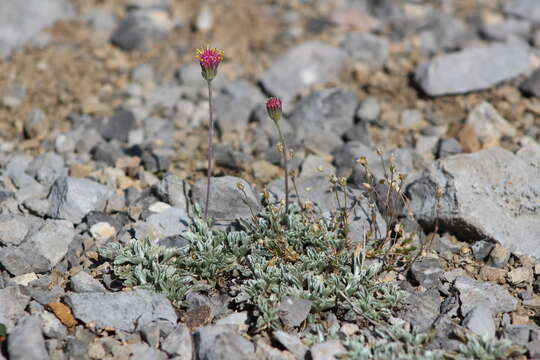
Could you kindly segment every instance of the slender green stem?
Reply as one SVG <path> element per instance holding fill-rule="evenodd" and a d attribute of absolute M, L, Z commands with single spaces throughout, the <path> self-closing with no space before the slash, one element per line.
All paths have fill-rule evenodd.
<path fill-rule="evenodd" d="M 285 142 L 285 140 L 280 127 L 278 123 L 276 123 L 276 125 L 280 138 L 283 148 L 282 147 L 283 153 L 284 172 L 285 174 L 285 214 L 288 214 L 289 200 L 288 174 L 288 160 L 287 162 L 288 155 L 288 151 Z"/>
<path fill-rule="evenodd" d="M 210 194 L 210 185 L 212 173 L 213 148 L 213 132 L 214 126 L 213 122 L 212 101 L 212 92 L 211 81 L 207 81 L 209 97 L 209 130 L 208 135 L 209 133 L 208 144 L 208 154 L 207 177 L 207 182 L 206 195 L 204 215 L 206 219 L 208 216 L 208 210 Z"/>

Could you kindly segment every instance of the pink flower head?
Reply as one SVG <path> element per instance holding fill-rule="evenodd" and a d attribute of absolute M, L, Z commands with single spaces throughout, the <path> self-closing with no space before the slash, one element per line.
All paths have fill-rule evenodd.
<path fill-rule="evenodd" d="M 267 112 L 271 119 L 278 123 L 281 118 L 282 112 L 282 100 L 276 97 L 272 97 L 267 100 L 266 105 Z"/>
<path fill-rule="evenodd" d="M 196 53 L 196 57 L 200 62 L 202 73 L 203 78 L 209 81 L 213 80 L 217 73 L 218 67 L 224 57 L 224 52 L 215 48 L 210 48 L 208 47 L 204 50 L 197 49 Z"/>

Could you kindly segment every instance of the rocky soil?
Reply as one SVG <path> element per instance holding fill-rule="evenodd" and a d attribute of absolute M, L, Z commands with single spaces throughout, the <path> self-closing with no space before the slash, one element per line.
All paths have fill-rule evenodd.
<path fill-rule="evenodd" d="M 284 195 L 277 135 L 263 105 L 268 96 L 279 96 L 284 102 L 283 131 L 294 156 L 291 162 L 301 200 L 311 200 L 322 215 L 336 208 L 335 198 L 327 193 L 329 174 L 347 178 L 350 189 L 364 190 L 365 174 L 357 161 L 363 155 L 379 177 L 391 154 L 400 173 L 406 174 L 407 210 L 416 221 L 409 226 L 425 244 L 421 255 L 407 271 L 388 273 L 386 278 L 410 294 L 408 304 L 390 319 L 390 323 L 418 331 L 437 330 L 433 349 L 456 350 L 461 342 L 456 334 L 476 334 L 488 339 L 507 339 L 521 351 L 515 358 L 540 358 L 540 2 L 536 0 L 439 0 L 435 1 L 361 0 L 2 0 L 0 10 L 0 359 L 346 359 L 346 336 L 371 333 L 372 325 L 339 319 L 330 311 L 322 316 L 338 330 L 336 337 L 310 343 L 305 336 L 310 301 L 296 299 L 280 310 L 284 328 L 254 332 L 252 313 L 235 307 L 226 293 L 190 293 L 184 309 L 176 307 L 161 293 L 126 286 L 112 273 L 112 263 L 98 253 L 106 244 L 148 239 L 166 247 L 186 246 L 185 232 L 193 224 L 193 205 L 204 201 L 207 141 L 208 97 L 194 50 L 207 44 L 225 50 L 225 59 L 213 84 L 216 121 L 215 169 L 210 214 L 224 230 L 259 207 L 264 190 L 276 201 Z M 362 212 L 350 237 L 360 243 L 369 216 Z M 376 149 L 383 149 L 387 161 L 381 161 Z M 244 184 L 245 194 L 238 192 L 237 183 Z"/>

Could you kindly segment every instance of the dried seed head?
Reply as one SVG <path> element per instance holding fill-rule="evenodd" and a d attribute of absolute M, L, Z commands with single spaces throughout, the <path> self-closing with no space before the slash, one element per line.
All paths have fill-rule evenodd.
<path fill-rule="evenodd" d="M 281 143 L 279 143 L 275 146 L 277 147 L 277 151 L 280 153 L 283 153 L 284 151 L 284 145 Z"/>
<path fill-rule="evenodd" d="M 239 182 L 236 185 L 237 189 L 243 192 L 245 191 L 245 187 L 243 183 Z"/>
<path fill-rule="evenodd" d="M 282 100 L 276 97 L 272 97 L 267 100 L 266 104 L 266 108 L 269 116 L 274 122 L 279 123 L 280 120 L 282 115 Z"/>
<path fill-rule="evenodd" d="M 435 194 L 437 199 L 439 199 L 443 197 L 444 195 L 444 191 L 442 187 L 438 186 L 436 190 L 436 193 Z"/>
<path fill-rule="evenodd" d="M 219 65 L 224 57 L 224 52 L 215 48 L 211 48 L 207 46 L 205 50 L 197 49 L 196 54 L 196 58 L 199 60 L 201 68 L 201 73 L 204 79 L 208 81 L 212 81 L 217 74 L 217 70 Z"/>
<path fill-rule="evenodd" d="M 368 161 L 366 157 L 365 156 L 361 156 L 356 162 L 364 167 L 367 167 L 368 165 Z"/>
<path fill-rule="evenodd" d="M 363 185 L 362 183 L 363 187 L 370 191 L 374 189 L 373 188 L 369 183 L 363 183 Z"/>
<path fill-rule="evenodd" d="M 340 179 L 339 177 L 339 185 L 342 187 L 346 187 L 347 185 L 347 179 L 345 177 L 341 177 Z"/>
<path fill-rule="evenodd" d="M 335 174 L 331 174 L 329 177 L 329 179 L 330 183 L 334 185 L 337 184 L 338 180 L 336 175 Z"/>
<path fill-rule="evenodd" d="M 311 200 L 307 200 L 303 202 L 303 208 L 307 210 L 312 209 L 314 205 L 314 204 Z"/>
<path fill-rule="evenodd" d="M 379 147 L 376 148 L 376 153 L 380 156 L 384 155 L 383 154 L 383 150 Z"/>

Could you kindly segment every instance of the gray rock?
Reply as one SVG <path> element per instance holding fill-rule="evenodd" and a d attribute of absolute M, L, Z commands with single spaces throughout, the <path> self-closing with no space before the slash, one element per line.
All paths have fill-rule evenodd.
<path fill-rule="evenodd" d="M 355 112 L 358 104 L 358 100 L 356 94 L 350 90 L 339 88 L 332 88 L 323 90 L 310 95 L 299 102 L 297 106 L 289 117 L 289 121 L 300 137 L 304 138 L 309 130 L 314 129 L 320 132 L 331 132 L 340 136 L 344 134 L 353 126 Z"/>
<path fill-rule="evenodd" d="M 141 50 L 142 51 L 148 50 L 166 37 L 171 28 L 169 21 L 160 21 L 160 19 L 167 19 L 167 13 L 160 10 L 138 10 L 131 11 L 114 32 L 111 39 L 112 43 L 124 50 L 129 51 Z"/>
<path fill-rule="evenodd" d="M 222 133 L 235 132 L 243 133 L 246 129 L 251 113 L 255 105 L 251 99 L 246 97 L 236 97 L 225 93 L 221 93 L 216 96 L 214 100 L 215 112 L 215 121 Z"/>
<path fill-rule="evenodd" d="M 24 216 L 20 215 L 10 214 L 0 214 L 0 244 L 7 245 L 19 245 L 24 239 L 28 233 L 29 227 L 26 220 Z"/>
<path fill-rule="evenodd" d="M 95 279 L 89 274 L 86 272 L 82 271 L 71 277 L 70 284 L 72 290 L 77 293 L 100 292 L 108 292 L 105 288 L 99 281 Z"/>
<path fill-rule="evenodd" d="M 327 341 L 313 345 L 310 350 L 312 360 L 334 360 L 339 357 L 347 354 L 346 350 L 339 340 L 327 340 Z"/>
<path fill-rule="evenodd" d="M 52 186 L 48 199 L 50 203 L 49 216 L 58 219 L 66 219 L 78 224 L 90 211 L 103 211 L 109 198 L 113 195 L 113 190 L 105 186 L 91 180 L 83 178 L 68 177 L 58 179 Z"/>
<path fill-rule="evenodd" d="M 528 352 L 529 358 L 533 359 L 540 358 L 540 340 L 535 340 L 526 344 L 526 345 Z"/>
<path fill-rule="evenodd" d="M 43 334 L 48 338 L 63 339 L 67 336 L 68 332 L 67 328 L 66 328 L 54 314 L 48 311 L 44 311 L 37 313 L 40 320 Z"/>
<path fill-rule="evenodd" d="M 465 276 L 456 277 L 454 284 L 454 288 L 458 290 L 461 303 L 461 313 L 466 314 L 474 308 L 478 306 L 481 307 L 488 307 L 495 314 L 503 312 L 510 312 L 516 310 L 518 301 L 503 287 L 499 285 L 487 282 L 478 281 Z"/>
<path fill-rule="evenodd" d="M 516 37 L 520 37 L 526 40 L 529 36 L 531 32 L 532 28 L 532 24 L 528 21 L 519 19 L 509 18 L 501 22 L 494 24 L 484 25 L 481 30 L 483 35 L 490 40 L 499 41 L 503 42 L 511 40 Z"/>
<path fill-rule="evenodd" d="M 106 327 L 112 327 L 121 330 L 130 332 L 135 330 L 137 326 L 144 326 L 144 324 L 160 319 L 164 319 L 174 324 L 177 322 L 177 316 L 174 309 L 169 301 L 162 295 L 149 291 L 140 289 L 130 292 L 108 293 L 97 292 L 95 293 L 68 293 L 65 298 L 66 302 L 71 308 L 76 318 L 86 323 L 94 322 L 98 329 L 102 329 Z"/>
<path fill-rule="evenodd" d="M 18 319 L 25 315 L 25 309 L 31 298 L 22 292 L 22 287 L 18 286 L 11 286 L 1 289 L 0 290 L 0 304 L 3 304 L 0 308 L 0 323 L 4 324 L 7 328 L 9 333 Z"/>
<path fill-rule="evenodd" d="M 253 344 L 240 335 L 236 333 L 229 327 L 221 325 L 221 326 L 216 325 L 214 326 L 208 326 L 200 328 L 194 333 L 194 338 L 197 349 L 198 360 L 234 360 L 255 359 L 255 353 Z"/>
<path fill-rule="evenodd" d="M 113 115 L 109 118 L 105 120 L 100 129 L 100 132 L 103 138 L 107 140 L 115 139 L 122 142 L 127 142 L 128 140 L 129 132 L 135 129 L 136 125 L 136 120 L 134 115 L 131 111 L 123 109 L 117 109 Z"/>
<path fill-rule="evenodd" d="M 31 272 L 39 273 L 51 270 L 67 253 L 69 247 L 75 236 L 75 230 L 70 222 L 58 220 L 46 220 L 39 230 L 29 236 L 27 240 L 17 247 L 12 246 L 4 248 L 0 255 L 0 262 L 8 271 L 14 275 L 20 275 Z"/>
<path fill-rule="evenodd" d="M 201 76 L 201 68 L 199 64 L 188 64 L 181 67 L 177 69 L 176 74 L 177 81 L 186 88 L 190 88 L 205 91 L 207 86 L 205 80 Z M 213 90 L 218 91 L 224 87 L 227 82 L 225 76 L 222 75 L 221 76 L 218 69 L 218 75 L 212 82 Z"/>
<path fill-rule="evenodd" d="M 17 154 L 11 158 L 8 162 L 5 167 L 5 174 L 12 180 L 14 184 L 17 188 L 21 188 L 36 183 L 36 181 L 31 176 L 26 173 L 26 170 L 31 162 L 32 162 L 33 158 L 29 155 Z"/>
<path fill-rule="evenodd" d="M 240 326 L 247 325 L 248 323 L 248 315 L 247 311 L 242 311 L 244 312 L 235 312 L 227 316 L 216 321 L 216 325 L 231 325 Z"/>
<path fill-rule="evenodd" d="M 181 234 L 181 233 L 189 228 L 190 220 L 185 210 L 178 208 L 174 207 L 170 207 L 170 208 L 156 214 L 152 214 L 146 219 L 147 223 L 152 224 L 155 228 L 159 237 L 159 238 L 172 236 Z"/>
<path fill-rule="evenodd" d="M 133 344 L 129 344 L 127 345 L 131 353 L 130 359 L 151 360 L 164 360 L 168 359 L 167 355 L 164 353 L 143 343 L 135 343 Z"/>
<path fill-rule="evenodd" d="M 373 97 L 369 97 L 362 101 L 356 113 L 356 117 L 362 121 L 369 122 L 375 122 L 379 118 L 380 112 L 380 106 L 377 98 Z"/>
<path fill-rule="evenodd" d="M 536 97 L 540 97 L 540 69 L 535 70 L 532 74 L 521 86 L 522 91 L 529 95 L 535 96 Z"/>
<path fill-rule="evenodd" d="M 496 327 L 492 311 L 488 307 L 482 306 L 475 307 L 467 313 L 463 321 L 463 325 L 470 330 L 475 334 L 486 337 L 491 338 L 495 336 Z"/>
<path fill-rule="evenodd" d="M 335 169 L 333 165 L 321 158 L 317 156 L 309 154 L 304 160 L 301 167 L 300 177 L 305 178 L 316 176 L 328 176 L 335 173 Z"/>
<path fill-rule="evenodd" d="M 45 345 L 45 341 L 41 329 L 41 325 L 38 316 L 29 316 L 20 320 L 20 321 L 10 333 L 8 339 L 8 352 L 10 360 L 47 360 L 49 357 Z"/>
<path fill-rule="evenodd" d="M 285 326 L 292 327 L 296 327 L 300 326 L 309 314 L 312 306 L 312 302 L 308 300 L 289 297 L 285 297 L 281 302 L 279 306 L 279 316 Z"/>
<path fill-rule="evenodd" d="M 340 45 L 354 60 L 362 61 L 375 68 L 379 68 L 384 65 L 389 55 L 389 42 L 386 38 L 368 33 L 364 32 L 352 32 L 347 35 Z"/>
<path fill-rule="evenodd" d="M 442 269 L 440 263 L 437 259 L 430 258 L 426 258 L 414 262 L 410 269 L 411 275 L 415 283 L 424 287 L 429 288 L 437 286 L 439 283 L 439 277 L 443 270 Z"/>
<path fill-rule="evenodd" d="M 281 330 L 277 330 L 272 333 L 272 336 L 282 345 L 296 357 L 296 359 L 304 359 L 308 349 L 306 345 L 304 345 L 298 337 L 290 334 Z"/>
<path fill-rule="evenodd" d="M 49 152 L 45 154 L 34 159 L 29 165 L 26 171 L 28 174 L 36 178 L 37 181 L 44 185 L 49 186 L 58 178 L 62 176 L 67 176 L 68 171 L 64 165 L 64 161 L 62 157 L 54 152 Z"/>
<path fill-rule="evenodd" d="M 420 65 L 415 72 L 415 79 L 425 93 L 432 96 L 466 93 L 472 91 L 487 89 L 499 83 L 516 77 L 529 71 L 528 49 L 521 44 L 496 44 L 488 46 L 468 49 L 455 53 L 437 57 L 429 62 Z M 452 71 L 447 70 L 452 67 Z"/>
<path fill-rule="evenodd" d="M 463 151 L 462 144 L 461 146 L 460 142 L 453 138 L 445 138 L 441 139 L 438 145 L 437 154 L 437 158 L 445 158 L 445 157 L 454 155 L 462 153 Z"/>
<path fill-rule="evenodd" d="M 425 331 L 431 327 L 439 315 L 441 304 L 441 300 L 437 289 L 431 289 L 422 293 L 420 292 L 412 292 L 407 300 L 408 304 L 405 309 L 400 312 L 400 318 L 401 318 L 409 322 L 413 327 L 415 329 L 419 331 Z"/>
<path fill-rule="evenodd" d="M 188 204 L 188 196 L 190 189 L 190 185 L 182 179 L 177 176 L 173 174 L 167 174 L 160 182 L 153 186 L 153 190 L 157 197 L 161 200 L 173 206 L 178 208 L 187 210 Z"/>
<path fill-rule="evenodd" d="M 311 86 L 325 83 L 337 77 L 344 67 L 348 56 L 343 50 L 321 42 L 314 41 L 301 44 L 291 49 L 273 63 L 270 69 L 263 75 L 261 80 L 264 87 L 268 92 L 281 98 L 285 104 L 289 103 L 293 98 Z"/>
<path fill-rule="evenodd" d="M 26 119 L 24 123 L 24 129 L 25 135 L 29 138 L 34 138 L 39 136 L 48 131 L 49 127 L 49 123 L 47 119 L 46 115 L 43 110 L 37 108 L 32 110 Z"/>
<path fill-rule="evenodd" d="M 490 265 L 498 268 L 502 268 L 507 264 L 509 260 L 511 255 L 511 251 L 507 247 L 499 245 L 500 244 L 495 244 L 495 245 L 489 255 L 488 262 Z"/>
<path fill-rule="evenodd" d="M 502 332 L 502 336 L 507 339 L 508 339 L 514 343 L 521 345 L 526 345 L 530 340 L 531 331 L 531 327 L 527 325 L 508 325 L 504 327 Z"/>
<path fill-rule="evenodd" d="M 540 22 L 540 5 L 537 1 L 533 0 L 513 0 L 505 3 L 504 10 L 507 14 L 513 15 L 530 20 L 537 23 Z"/>
<path fill-rule="evenodd" d="M 503 118 L 491 104 L 487 102 L 482 102 L 474 107 L 468 114 L 465 124 L 469 126 L 473 129 L 475 134 L 482 144 L 488 145 L 497 144 L 503 135 L 504 136 L 514 137 L 516 134 L 516 129 L 504 118 Z"/>
<path fill-rule="evenodd" d="M 211 185 L 208 215 L 217 220 L 233 220 L 239 218 L 245 218 L 251 216 L 250 207 L 255 214 L 260 208 L 259 199 L 256 192 L 246 180 L 232 176 L 226 176 L 222 177 L 211 177 Z M 192 194 L 191 199 L 194 204 L 198 204 L 203 210 L 205 205 L 206 195 L 206 179 L 201 179 L 192 185 Z M 243 185 L 247 198 L 246 200 L 244 195 L 237 187 L 239 183 Z"/>
<path fill-rule="evenodd" d="M 0 59 L 10 55 L 14 51 L 24 46 L 38 41 L 43 29 L 59 20 L 71 19 L 74 15 L 74 9 L 70 2 L 65 0 L 52 0 L 45 3 L 39 0 L 30 0 L 22 2 L 15 0 L 0 1 Z"/>
<path fill-rule="evenodd" d="M 427 29 L 419 33 L 423 49 L 429 53 L 434 53 L 441 49 L 446 50 L 455 50 L 461 48 L 464 44 L 468 37 L 465 25 L 461 20 L 444 13 L 436 11 L 432 15 L 428 20 Z"/>
<path fill-rule="evenodd" d="M 515 250 L 518 255 L 524 254 L 540 257 L 537 235 L 540 231 L 540 224 L 537 220 L 540 213 L 540 205 L 535 201 L 540 195 L 540 184 L 527 180 L 540 177 L 540 170 L 525 159 L 501 148 L 492 148 L 472 154 L 452 156 L 438 161 L 431 166 L 430 170 L 421 175 L 408 187 L 407 192 L 410 199 L 410 207 L 419 223 L 426 229 L 433 229 L 437 218 L 440 230 L 450 232 L 460 239 L 483 240 L 498 242 L 505 247 Z M 437 200 L 434 195 L 437 187 L 444 189 L 444 195 L 440 201 L 436 212 Z"/>
<path fill-rule="evenodd" d="M 473 252 L 473 256 L 474 256 L 476 260 L 483 260 L 487 257 L 494 247 L 493 243 L 482 240 L 481 240 L 474 242 L 471 246 L 471 248 Z"/>
<path fill-rule="evenodd" d="M 178 356 L 182 360 L 191 360 L 193 356 L 194 349 L 193 340 L 190 331 L 185 324 L 179 323 L 176 327 L 163 341 L 161 345 L 162 350 L 166 352 L 170 356 Z"/>
<path fill-rule="evenodd" d="M 169 170 L 171 163 L 172 154 L 170 150 L 165 148 L 160 148 L 149 151 L 145 151 L 142 156 L 142 161 L 146 170 L 152 173 L 159 172 L 165 172 Z"/>

